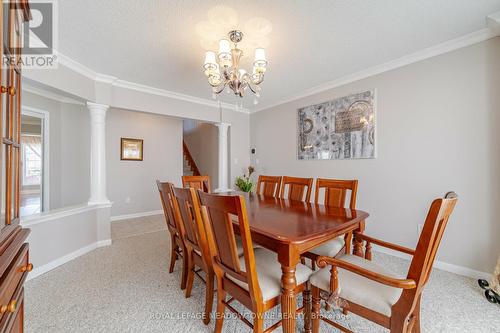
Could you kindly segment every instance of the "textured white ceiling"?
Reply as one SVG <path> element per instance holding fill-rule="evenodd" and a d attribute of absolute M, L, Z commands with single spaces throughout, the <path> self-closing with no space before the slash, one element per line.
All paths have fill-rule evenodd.
<path fill-rule="evenodd" d="M 268 35 L 267 57 L 270 62 L 258 107 L 262 108 L 309 88 L 388 61 L 484 28 L 486 15 L 500 10 L 500 0 L 298 0 L 294 1 L 286 0 L 218 1 L 210 0 L 59 0 L 60 51 L 75 60 L 98 72 L 130 81 L 204 98 L 211 98 L 211 92 L 202 71 L 205 44 L 196 29 L 200 22 L 207 20 L 207 12 L 216 5 L 229 6 L 237 12 L 237 19 L 232 24 L 242 29 L 251 18 L 263 17 L 272 23 L 272 30 Z M 245 63 L 249 69 L 253 51 L 240 44 L 247 55 Z M 249 92 L 243 101 L 245 107 L 253 108 L 253 97 Z M 223 100 L 231 102 L 237 99 L 224 93 Z"/>

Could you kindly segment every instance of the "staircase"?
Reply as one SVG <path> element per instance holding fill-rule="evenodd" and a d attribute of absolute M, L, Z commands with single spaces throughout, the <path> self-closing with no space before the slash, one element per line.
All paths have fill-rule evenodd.
<path fill-rule="evenodd" d="M 183 175 L 186 176 L 199 176 L 200 174 L 199 170 L 191 155 L 187 146 L 185 142 L 183 140 Z"/>

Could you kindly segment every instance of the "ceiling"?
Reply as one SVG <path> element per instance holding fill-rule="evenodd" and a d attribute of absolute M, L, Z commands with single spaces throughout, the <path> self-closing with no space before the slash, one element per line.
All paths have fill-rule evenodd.
<path fill-rule="evenodd" d="M 262 43 L 267 44 L 266 51 L 269 64 L 258 108 L 262 108 L 302 92 L 307 89 L 392 60 L 484 28 L 486 15 L 500 10 L 500 0 L 315 0 L 273 0 L 232 1 L 194 0 L 100 0 L 67 0 L 59 2 L 59 49 L 63 54 L 100 73 L 114 76 L 121 79 L 198 97 L 211 99 L 211 91 L 203 74 L 202 67 L 207 41 L 214 33 L 210 30 L 203 39 L 199 32 L 210 8 L 224 6 L 232 8 L 237 17 L 233 15 L 227 19 L 218 17 L 221 25 L 230 25 L 253 34 L 252 23 L 261 22 L 256 18 L 263 17 L 273 25 L 265 27 L 268 33 Z M 247 55 L 244 65 L 249 70 L 253 54 L 244 39 L 240 46 Z M 243 106 L 252 110 L 254 97 L 249 91 L 243 101 Z M 224 93 L 221 100 L 233 102 L 238 99 Z M 256 40 L 250 36 L 253 45 Z"/>

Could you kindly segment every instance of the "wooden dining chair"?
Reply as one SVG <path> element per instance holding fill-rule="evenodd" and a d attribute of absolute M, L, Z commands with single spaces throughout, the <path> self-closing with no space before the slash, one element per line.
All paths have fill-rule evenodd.
<path fill-rule="evenodd" d="M 278 197 L 281 185 L 282 177 L 280 176 L 273 176 L 259 175 L 256 190 L 256 194 L 258 194 L 269 197 Z"/>
<path fill-rule="evenodd" d="M 203 322 L 207 325 L 210 321 L 210 316 L 212 309 L 214 293 L 214 273 L 206 236 L 206 232 L 201 218 L 198 197 L 194 188 L 177 188 L 173 187 L 173 205 L 175 216 L 181 227 L 181 235 L 185 245 L 187 261 L 187 277 L 185 295 L 186 299 L 190 297 L 193 285 L 195 275 L 199 277 L 205 283 L 206 287 L 205 310 L 203 316 Z M 205 272 L 205 280 L 199 273 L 200 269 Z"/>
<path fill-rule="evenodd" d="M 310 199 L 312 190 L 313 178 L 303 178 L 295 177 L 283 176 L 281 189 L 280 194 L 280 198 L 298 201 L 310 202 Z M 305 197 L 303 196 L 305 192 Z"/>
<path fill-rule="evenodd" d="M 174 216 L 172 197 L 173 184 L 166 182 L 161 182 L 156 180 L 164 213 L 168 230 L 170 234 L 171 242 L 171 251 L 169 273 L 172 273 L 177 259 L 182 258 L 183 260 L 181 280 L 181 288 L 183 291 L 186 287 L 187 269 L 187 262 L 186 251 L 179 227 Z"/>
<path fill-rule="evenodd" d="M 314 203 L 319 204 L 320 191 L 324 188 L 324 197 L 323 202 L 324 206 L 343 208 L 345 207 L 346 197 L 348 191 L 350 196 L 349 207 L 351 209 L 356 209 L 356 201 L 358 184 L 358 180 L 339 180 L 318 178 L 316 182 Z M 345 247 L 345 253 L 349 253 L 353 234 L 349 233 L 326 242 L 306 253 L 303 256 L 312 260 L 312 266 L 315 270 L 315 261 L 318 256 L 323 256 L 334 257 Z"/>
<path fill-rule="evenodd" d="M 337 258 L 325 257 L 318 257 L 317 262 L 318 266 L 323 268 L 311 275 L 310 282 L 312 286 L 313 300 L 312 310 L 313 314 L 313 333 L 319 332 L 320 318 L 343 331 L 348 331 L 339 324 L 320 316 L 321 290 L 330 292 L 330 301 L 343 309 L 345 313 L 352 312 L 388 329 L 392 332 L 420 332 L 420 306 L 421 294 L 429 278 L 437 251 L 449 218 L 457 201 L 457 195 L 453 192 L 448 192 L 444 199 L 440 198 L 432 202 L 421 234 L 416 249 L 414 250 L 360 234 L 354 234 L 359 240 L 366 242 L 366 249 L 365 258 L 348 254 L 343 255 Z M 369 260 L 366 257 L 371 257 L 371 243 L 410 255 L 412 259 L 406 278 L 399 276 L 383 266 Z"/>
<path fill-rule="evenodd" d="M 262 248 L 252 250 L 252 240 L 245 203 L 243 196 L 219 196 L 205 193 L 198 191 L 202 208 L 202 215 L 210 246 L 212 260 L 217 282 L 217 310 L 215 332 L 219 333 L 222 331 L 225 308 L 227 308 L 238 316 L 244 323 L 253 328 L 253 332 L 270 332 L 281 325 L 281 320 L 263 331 L 264 313 L 280 303 L 281 293 L 281 266 L 278 261 L 276 253 Z M 309 291 L 306 285 L 312 270 L 303 264 L 298 264 L 295 271 L 297 283 L 295 293 L 306 292 L 304 299 L 308 300 L 304 306 L 309 311 L 310 302 Z M 246 319 L 230 304 L 235 300 L 254 312 L 253 323 Z M 237 227 L 243 243 L 243 257 L 239 257 L 236 248 L 235 228 Z M 311 313 L 307 312 L 306 317 L 310 317 Z M 233 222 L 236 216 L 238 223 Z M 227 294 L 231 297 L 226 300 Z M 300 313 L 304 308 L 298 310 Z"/>
<path fill-rule="evenodd" d="M 211 193 L 211 186 L 210 177 L 208 176 L 182 176 L 182 184 L 184 188 L 189 187 L 198 190 L 198 189 L 208 193 Z"/>

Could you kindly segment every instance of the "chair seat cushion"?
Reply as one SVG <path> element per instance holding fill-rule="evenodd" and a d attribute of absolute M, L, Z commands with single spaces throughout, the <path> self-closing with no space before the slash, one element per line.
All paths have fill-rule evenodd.
<path fill-rule="evenodd" d="M 337 255 L 344 246 L 345 244 L 344 236 L 340 236 L 336 238 L 328 241 L 309 251 L 310 252 L 319 256 L 326 256 L 333 257 Z"/>
<path fill-rule="evenodd" d="M 282 273 L 280 264 L 278 261 L 276 253 L 263 248 L 256 248 L 254 252 L 255 261 L 259 284 L 261 289 L 263 301 L 267 301 L 281 294 L 281 277 Z M 313 271 L 305 265 L 298 264 L 296 268 L 296 277 L 297 285 L 305 283 L 309 278 Z M 249 290 L 247 284 L 234 278 L 229 275 L 225 275 L 231 280 L 246 290 Z M 242 256 L 240 259 L 241 270 L 246 270 L 244 257 Z"/>
<path fill-rule="evenodd" d="M 401 295 L 403 289 L 387 286 L 346 270 L 338 268 L 338 283 L 340 289 L 339 296 L 349 302 L 355 303 L 387 316 L 391 316 L 391 307 L 397 302 Z M 360 257 L 351 255 L 341 255 L 338 259 L 351 263 L 371 271 L 396 278 L 404 278 L 394 273 L 378 264 Z M 326 291 L 330 291 L 330 273 L 331 265 L 317 271 L 311 276 L 310 281 L 312 285 Z"/>

